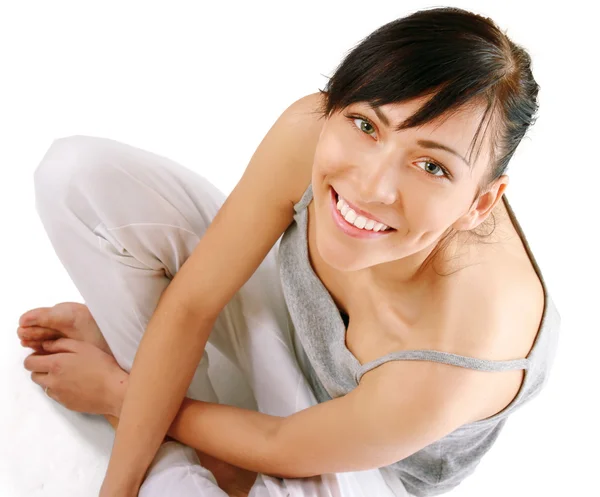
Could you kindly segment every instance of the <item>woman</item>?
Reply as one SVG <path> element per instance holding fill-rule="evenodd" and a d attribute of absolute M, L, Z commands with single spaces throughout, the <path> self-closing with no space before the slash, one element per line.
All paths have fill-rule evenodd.
<path fill-rule="evenodd" d="M 38 352 L 24 361 L 34 381 L 69 409 L 106 415 L 117 431 L 101 496 L 216 495 L 437 495 L 449 491 L 467 477 L 496 440 L 509 415 L 540 392 L 550 372 L 560 321 L 539 269 L 504 194 L 508 183 L 506 166 L 535 117 L 538 87 L 531 73 L 529 56 L 490 20 L 456 8 L 423 10 L 380 27 L 348 54 L 323 91 L 295 101 L 276 122 L 258 148 L 239 183 L 227 199 L 205 179 L 163 157 L 107 139 L 77 136 L 55 140 L 35 173 L 37 209 L 58 256 L 87 303 L 34 309 L 20 316 L 19 336 Z M 243 370 L 256 401 L 257 411 L 219 404 L 208 377 L 208 340 Z"/>

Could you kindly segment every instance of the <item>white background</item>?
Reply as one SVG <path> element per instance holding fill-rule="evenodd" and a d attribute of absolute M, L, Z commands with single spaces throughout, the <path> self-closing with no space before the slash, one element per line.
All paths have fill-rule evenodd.
<path fill-rule="evenodd" d="M 103 418 L 70 412 L 45 396 L 21 364 L 31 350 L 21 348 L 16 335 L 18 316 L 28 309 L 69 300 L 83 301 L 52 251 L 35 210 L 32 173 L 54 138 L 76 134 L 108 137 L 164 155 L 204 175 L 228 195 L 235 185 L 260 141 L 283 110 L 296 99 L 323 87 L 345 53 L 378 26 L 422 8 L 442 5 L 415 1 L 307 1 L 297 2 L 165 2 L 0 2 L 0 231 L 3 280 L 0 313 L 0 369 L 2 407 L 0 414 L 0 495 L 4 497 L 43 496 L 97 496 L 113 442 L 113 430 Z M 478 1 L 450 3 L 490 17 L 532 55 L 534 76 L 540 85 L 540 116 L 510 164 L 508 196 L 523 227 L 563 320 L 557 357 L 550 381 L 539 397 L 511 417 L 496 444 L 469 478 L 450 494 L 457 496 L 597 495 L 598 435 L 596 401 L 600 342 L 598 272 L 598 123 L 597 84 L 591 70 L 599 49 L 595 19 L 585 3 Z"/>

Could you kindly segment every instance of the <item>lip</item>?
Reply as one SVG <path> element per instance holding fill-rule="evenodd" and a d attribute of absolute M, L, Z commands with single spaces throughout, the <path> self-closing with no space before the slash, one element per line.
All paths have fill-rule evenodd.
<path fill-rule="evenodd" d="M 330 195 L 332 216 L 335 223 L 343 232 L 352 237 L 365 239 L 366 238 L 376 238 L 387 235 L 395 231 L 393 228 L 385 231 L 374 232 L 358 228 L 345 220 L 337 208 L 337 198 L 336 200 L 337 192 L 330 186 Z M 377 220 L 374 217 L 373 220 Z"/>

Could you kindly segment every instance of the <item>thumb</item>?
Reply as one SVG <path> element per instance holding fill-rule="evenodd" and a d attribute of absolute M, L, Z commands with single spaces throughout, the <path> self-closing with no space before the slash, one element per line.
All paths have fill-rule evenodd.
<path fill-rule="evenodd" d="M 79 341 L 72 339 L 63 337 L 55 340 L 45 341 L 42 344 L 43 349 L 47 351 L 54 352 L 77 352 L 79 345 Z"/>

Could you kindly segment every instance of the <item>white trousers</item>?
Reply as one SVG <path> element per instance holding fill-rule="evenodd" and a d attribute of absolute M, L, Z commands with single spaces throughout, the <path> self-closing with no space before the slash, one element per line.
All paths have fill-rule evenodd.
<path fill-rule="evenodd" d="M 205 178 L 169 159 L 111 139 L 77 135 L 55 140 L 34 172 L 36 208 L 56 254 L 85 301 L 121 367 L 129 373 L 140 341 L 161 294 L 198 243 L 227 197 Z M 237 366 L 247 381 L 247 391 L 259 411 L 273 415 L 286 416 L 318 403 L 295 358 L 276 262 L 279 240 L 254 274 L 221 312 L 210 335 L 209 343 Z M 403 497 L 408 495 L 401 482 L 386 471 L 376 470 L 331 474 L 299 479 L 281 479 L 259 474 L 249 497 Z M 163 443 L 157 452 L 139 492 L 140 497 L 226 497 L 211 472 L 202 466 L 194 449 L 178 442 Z M 210 402 L 219 401 L 208 374 L 208 346 L 187 392 L 187 397 Z M 223 247 L 222 250 L 243 250 L 243 247 Z"/>

